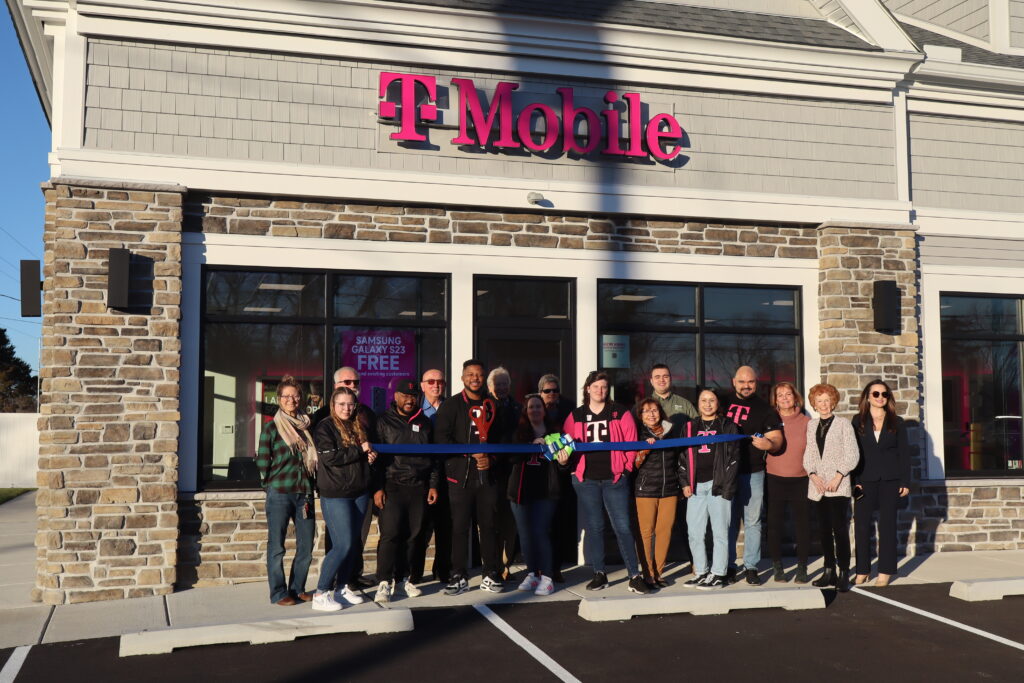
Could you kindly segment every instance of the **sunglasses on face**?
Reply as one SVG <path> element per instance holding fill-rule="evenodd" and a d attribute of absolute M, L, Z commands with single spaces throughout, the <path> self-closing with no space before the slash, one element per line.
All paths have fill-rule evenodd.
<path fill-rule="evenodd" d="M 340 380 L 340 384 L 348 386 L 360 386 L 360 379 L 348 379 L 346 380 Z"/>
<path fill-rule="evenodd" d="M 541 390 L 541 393 L 546 394 L 560 393 L 559 389 L 545 389 Z"/>
<path fill-rule="evenodd" d="M 422 381 L 429 385 L 432 386 L 438 385 L 443 386 L 446 384 L 446 381 L 442 379 L 427 379 Z"/>
<path fill-rule="evenodd" d="M 888 399 L 890 397 L 890 393 L 887 391 L 872 391 L 871 396 L 875 398 L 884 398 Z"/>

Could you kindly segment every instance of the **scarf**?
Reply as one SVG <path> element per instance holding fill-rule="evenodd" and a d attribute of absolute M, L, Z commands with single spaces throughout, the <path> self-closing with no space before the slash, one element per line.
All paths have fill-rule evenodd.
<path fill-rule="evenodd" d="M 313 439 L 309 432 L 310 422 L 309 416 L 305 414 L 298 414 L 294 417 L 287 415 L 284 411 L 279 409 L 275 415 L 274 422 L 281 437 L 292 452 L 294 454 L 300 457 L 307 472 L 311 476 L 315 476 L 316 467 L 318 459 L 316 447 Z"/>

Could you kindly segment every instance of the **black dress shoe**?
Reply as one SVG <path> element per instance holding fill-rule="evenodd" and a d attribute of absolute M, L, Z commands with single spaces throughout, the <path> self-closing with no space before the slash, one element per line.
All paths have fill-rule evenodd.
<path fill-rule="evenodd" d="M 757 569 L 746 569 L 745 574 L 746 584 L 758 586 L 762 584 L 761 583 Z"/>
<path fill-rule="evenodd" d="M 822 575 L 812 583 L 813 586 L 821 588 L 831 587 L 836 585 L 836 573 L 834 568 L 826 567 Z"/>
<path fill-rule="evenodd" d="M 837 571 L 836 578 L 836 587 L 838 592 L 845 592 L 849 591 L 850 587 L 848 573 L 848 569 L 841 569 Z"/>

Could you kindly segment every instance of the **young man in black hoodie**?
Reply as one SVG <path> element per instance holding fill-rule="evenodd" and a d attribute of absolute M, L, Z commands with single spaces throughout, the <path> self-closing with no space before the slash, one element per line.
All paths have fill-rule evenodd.
<path fill-rule="evenodd" d="M 377 551 L 377 578 L 380 582 L 374 599 L 379 605 L 388 603 L 402 577 L 396 575 L 396 559 L 399 553 L 404 553 L 403 565 L 407 568 L 412 566 L 416 549 L 421 542 L 428 506 L 437 503 L 441 460 L 433 455 L 381 454 L 376 471 L 377 475 L 373 484 L 375 506 L 379 509 L 380 538 Z M 420 396 L 419 388 L 413 379 L 401 379 L 395 386 L 394 400 L 388 410 L 377 422 L 377 430 L 382 443 L 419 445 L 431 443 L 432 423 L 419 406 Z M 404 591 L 408 597 L 418 597 L 422 592 L 409 577 L 404 583 Z"/>
<path fill-rule="evenodd" d="M 501 560 L 495 524 L 499 491 L 491 472 L 492 458 L 483 453 L 449 456 L 444 463 L 452 516 L 452 576 L 444 592 L 449 595 L 457 595 L 469 589 L 466 575 L 469 551 L 469 535 L 475 510 L 483 568 L 481 589 L 495 593 L 503 591 L 500 573 Z M 484 385 L 486 373 L 482 362 L 472 358 L 463 364 L 462 381 L 465 389 L 446 400 L 438 411 L 435 420 L 435 441 L 439 444 L 480 444 L 480 435 L 469 413 L 471 407 L 481 406 L 486 396 Z"/>

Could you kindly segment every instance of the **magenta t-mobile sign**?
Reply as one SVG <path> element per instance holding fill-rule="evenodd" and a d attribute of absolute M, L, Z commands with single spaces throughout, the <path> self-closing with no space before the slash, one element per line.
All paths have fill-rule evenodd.
<path fill-rule="evenodd" d="M 602 98 L 608 107 L 598 111 L 575 104 L 573 87 L 560 87 L 555 90 L 561 102 L 558 108 L 539 102 L 530 102 L 516 111 L 513 104 L 512 92 L 520 87 L 518 83 L 500 82 L 496 87 L 486 112 L 472 78 L 451 78 L 451 84 L 458 92 L 459 134 L 451 140 L 451 144 L 515 149 L 524 148 L 536 152 L 548 152 L 560 145 L 563 152 L 583 155 L 598 152 L 609 156 L 650 157 L 663 161 L 671 160 L 680 153 L 684 130 L 671 114 L 661 113 L 650 116 L 645 122 L 639 93 L 607 91 Z M 380 117 L 397 120 L 398 130 L 390 135 L 390 139 L 410 142 L 427 141 L 427 136 L 417 130 L 417 125 L 439 121 L 436 77 L 403 73 L 381 72 L 379 80 L 379 98 L 385 98 L 391 85 L 398 82 L 398 102 L 384 100 L 378 104 Z M 586 122 L 586 134 L 577 135 L 577 122 Z M 418 104 L 418 88 L 426 94 L 426 103 Z M 533 126 L 537 116 L 544 121 L 542 127 Z M 620 133 L 624 122 L 628 131 L 626 137 Z"/>

